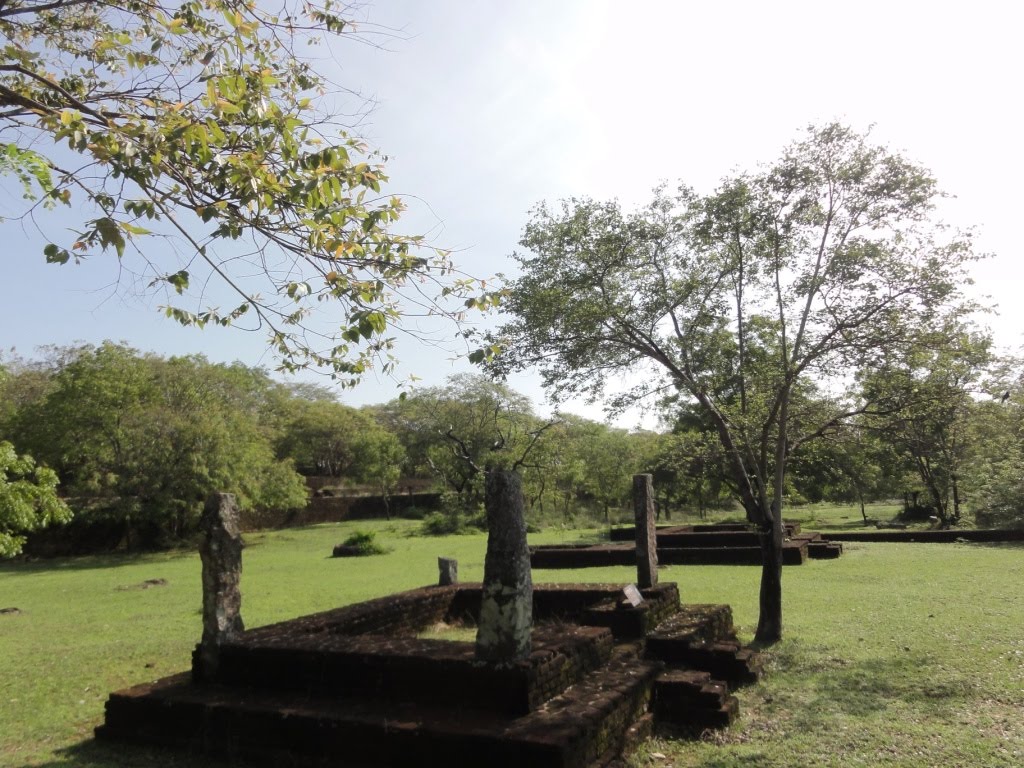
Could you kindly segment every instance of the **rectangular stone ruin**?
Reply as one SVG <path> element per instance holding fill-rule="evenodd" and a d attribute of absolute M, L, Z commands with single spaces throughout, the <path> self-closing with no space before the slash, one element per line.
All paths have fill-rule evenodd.
<path fill-rule="evenodd" d="M 763 557 L 759 535 L 746 524 L 689 525 L 653 527 L 653 520 L 646 516 L 638 517 L 636 526 L 611 529 L 610 538 L 612 543 L 601 545 L 567 545 L 533 547 L 531 562 L 534 568 L 564 569 L 637 564 L 639 576 L 648 567 L 650 547 L 648 541 L 652 534 L 657 542 L 655 565 L 760 565 Z M 786 523 L 786 536 L 782 551 L 784 565 L 801 565 L 809 559 L 834 559 L 842 554 L 842 545 L 814 532 L 801 533 L 799 523 Z M 637 498 L 643 498 L 641 475 L 635 478 Z"/>
<path fill-rule="evenodd" d="M 192 671 L 116 693 L 107 701 L 105 722 L 95 731 L 99 738 L 172 747 L 209 756 L 270 765 L 346 764 L 396 766 L 487 765 L 491 768 L 582 768 L 607 764 L 652 728 L 656 717 L 672 727 L 718 727 L 732 721 L 738 707 L 725 682 L 710 678 L 714 670 L 759 674 L 757 657 L 736 643 L 727 606 L 703 606 L 686 621 L 675 584 L 657 584 L 652 510 L 640 488 L 637 521 L 650 547 L 637 573 L 651 583 L 639 585 L 533 585 L 520 482 L 516 472 L 491 471 L 486 474 L 485 501 L 490 529 L 482 585 L 458 584 L 455 560 L 438 558 L 442 584 L 246 631 L 240 617 L 241 544 L 232 496 L 212 496 L 204 513 L 203 574 L 204 635 L 194 654 Z M 475 644 L 416 636 L 429 626 L 467 622 L 478 626 Z M 708 677 L 666 672 L 672 658 L 685 658 L 689 668 L 711 665 Z M 646 653 L 648 638 L 661 638 Z"/>
<path fill-rule="evenodd" d="M 111 695 L 104 724 L 96 730 L 99 738 L 168 747 L 188 752 L 268 765 L 321 765 L 341 763 L 401 766 L 489 765 L 498 768 L 581 768 L 603 764 L 652 727 L 656 693 L 661 690 L 663 722 L 717 725 L 734 704 L 726 686 L 664 676 L 666 661 L 643 655 L 644 638 L 663 628 L 662 654 L 682 653 L 672 645 L 673 631 L 689 649 L 697 632 L 705 644 L 734 639 L 727 607 L 699 606 L 690 621 L 669 621 L 692 610 L 680 607 L 674 583 L 640 590 L 644 602 L 635 608 L 620 608 L 622 584 L 535 585 L 532 611 L 536 623 L 528 656 L 504 665 L 479 663 L 473 643 L 418 638 L 417 633 L 439 622 L 478 622 L 483 586 L 477 583 L 424 588 L 242 632 L 222 644 L 217 672 L 178 675 Z"/>

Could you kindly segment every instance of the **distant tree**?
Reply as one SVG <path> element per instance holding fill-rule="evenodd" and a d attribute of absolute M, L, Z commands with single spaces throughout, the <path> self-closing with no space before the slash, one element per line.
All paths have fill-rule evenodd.
<path fill-rule="evenodd" d="M 36 361 L 28 361 L 14 354 L 0 358 L 0 369 L 0 439 L 9 438 L 13 420 L 20 409 L 41 399 L 50 388 L 52 371 L 43 363 Z"/>
<path fill-rule="evenodd" d="M 994 373 L 984 385 L 989 397 L 980 398 L 974 403 L 968 425 L 970 449 L 965 466 L 965 483 L 968 487 L 968 503 L 979 526 L 1024 527 L 1024 363 L 1018 359 L 1006 359 L 999 362 Z"/>
<path fill-rule="evenodd" d="M 580 491 L 587 494 L 596 501 L 606 522 L 611 522 L 611 510 L 624 506 L 630 499 L 632 475 L 639 470 L 642 462 L 634 450 L 636 446 L 627 430 L 609 426 L 584 419 L 577 427 L 577 433 L 573 436 L 577 446 L 577 453 L 584 467 L 583 481 Z"/>
<path fill-rule="evenodd" d="M 36 465 L 32 458 L 26 455 L 19 456 L 11 443 L 0 441 L 0 559 L 19 554 L 25 541 L 25 534 L 54 523 L 67 522 L 71 517 L 71 511 L 57 495 L 58 477 L 52 470 Z"/>
<path fill-rule="evenodd" d="M 306 475 L 325 475 L 344 481 L 371 485 L 381 494 L 386 503 L 400 475 L 405 453 L 397 437 L 380 426 L 370 414 L 330 400 L 320 399 L 309 400 L 300 397 L 290 399 L 284 403 L 279 414 L 280 426 L 276 444 L 278 456 L 294 460 L 297 470 Z"/>
<path fill-rule="evenodd" d="M 473 509 L 483 501 L 482 478 L 478 470 L 497 458 L 497 451 L 503 449 L 508 456 L 520 456 L 518 442 L 530 442 L 529 431 L 539 425 L 528 399 L 506 386 L 480 375 L 458 374 L 448 378 L 443 386 L 422 389 L 403 399 L 397 399 L 377 411 L 381 423 L 398 438 L 405 448 L 412 471 L 435 476 L 447 488 L 456 493 L 464 509 Z"/>
<path fill-rule="evenodd" d="M 380 495 L 384 503 L 387 517 L 391 517 L 390 498 L 399 480 L 406 455 L 403 447 L 396 436 L 378 426 L 363 433 L 358 447 L 359 459 L 359 478 L 362 482 L 372 485 Z"/>
<path fill-rule="evenodd" d="M 311 401 L 297 398 L 288 400 L 282 408 L 280 432 L 276 440 L 278 454 L 283 458 L 291 458 L 300 472 L 306 475 L 320 475 L 356 481 L 359 458 L 358 442 L 361 434 L 370 429 L 380 429 L 373 421 L 355 409 L 334 401 L 322 400 Z"/>
<path fill-rule="evenodd" d="M 666 519 L 670 518 L 673 508 L 686 505 L 695 510 L 701 519 L 705 518 L 709 507 L 721 504 L 723 500 L 731 498 L 731 490 L 728 486 L 728 477 L 717 435 L 710 431 L 678 425 L 673 432 L 662 435 L 651 465 L 655 483 L 655 491 Z"/>
<path fill-rule="evenodd" d="M 521 276 L 512 283 L 504 306 L 513 319 L 497 333 L 506 350 L 498 371 L 536 366 L 554 396 L 602 395 L 608 375 L 629 371 L 637 385 L 611 402 L 612 408 L 658 393 L 676 390 L 704 412 L 720 440 L 731 478 L 750 520 L 761 528 L 763 562 L 757 642 L 772 643 L 782 636 L 782 577 L 783 507 L 788 461 L 801 445 L 863 410 L 864 404 L 842 394 L 839 377 L 878 366 L 889 356 L 911 348 L 964 306 L 958 290 L 969 281 L 964 268 L 973 257 L 969 236 L 946 232 L 930 216 L 937 187 L 928 172 L 840 124 L 813 127 L 768 169 L 727 179 L 716 193 L 702 198 L 684 187 L 673 197 L 660 191 L 646 209 L 625 215 L 616 204 L 573 199 L 556 209 L 538 206 L 522 237 Z M 808 381 L 829 381 L 831 409 L 818 411 L 818 423 L 796 418 L 794 397 Z"/>
<path fill-rule="evenodd" d="M 981 383 L 991 358 L 990 341 L 986 336 L 956 328 L 945 335 L 956 343 L 919 348 L 894 360 L 866 381 L 866 397 L 880 404 L 884 413 L 876 420 L 879 430 L 900 450 L 908 456 L 935 514 L 945 527 L 959 523 L 963 513 L 964 472 L 970 451 L 971 432 L 969 426 L 975 407 L 974 396 L 981 393 Z"/>
<path fill-rule="evenodd" d="M 237 494 L 246 513 L 254 515 L 264 510 L 304 506 L 306 498 L 305 484 L 289 462 L 278 462 L 261 417 L 273 385 L 264 373 L 239 365 L 213 365 L 200 356 L 164 359 L 108 342 L 98 347 L 81 347 L 68 352 L 53 375 L 52 388 L 43 398 L 19 410 L 13 424 L 16 444 L 32 450 L 60 473 L 68 492 L 125 524 L 129 537 L 138 532 L 149 540 L 180 537 L 191 529 L 209 492 L 225 490 Z"/>
<path fill-rule="evenodd" d="M 185 325 L 240 325 L 265 331 L 283 369 L 324 368 L 345 383 L 355 380 L 371 365 L 392 369 L 390 329 L 407 313 L 431 311 L 453 318 L 467 306 L 444 304 L 444 294 L 469 295 L 478 285 L 455 277 L 448 254 L 422 248 L 422 239 L 393 232 L 404 205 L 381 191 L 386 178 L 380 158 L 339 125 L 334 115 L 343 106 L 328 96 L 345 90 L 321 76 L 299 48 L 352 33 L 347 6 L 333 0 L 283 0 L 269 4 L 250 0 L 5 0 L 0 6 L 0 172 L 17 178 L 26 200 L 25 221 L 31 225 L 45 208 L 68 206 L 85 220 L 68 236 L 54 236 L 64 229 L 40 225 L 46 261 L 60 265 L 107 253 L 117 256 L 115 274 L 143 285 L 164 287 L 167 315 Z M 490 299 L 482 290 L 465 300 L 468 306 L 486 305 Z M 201 286 L 195 301 L 176 302 L 193 284 Z"/>

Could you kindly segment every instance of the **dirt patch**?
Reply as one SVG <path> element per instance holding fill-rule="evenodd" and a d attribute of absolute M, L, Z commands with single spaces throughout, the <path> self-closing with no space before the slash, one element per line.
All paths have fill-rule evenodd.
<path fill-rule="evenodd" d="M 6 608 L 0 608 L 0 615 L 19 615 L 23 613 L 19 608 L 15 607 L 8 607 Z"/>

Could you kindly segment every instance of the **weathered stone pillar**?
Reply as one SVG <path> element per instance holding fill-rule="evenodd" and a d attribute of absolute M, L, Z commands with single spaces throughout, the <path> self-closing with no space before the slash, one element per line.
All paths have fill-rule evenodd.
<path fill-rule="evenodd" d="M 240 612 L 241 596 L 239 586 L 242 567 L 241 557 L 243 544 L 238 524 L 238 507 L 233 494 L 214 493 L 207 499 L 201 519 L 202 540 L 200 546 L 202 567 L 203 607 L 203 635 L 198 650 L 199 674 L 207 679 L 215 675 L 218 666 L 220 645 L 244 630 Z"/>
<path fill-rule="evenodd" d="M 486 473 L 485 492 L 485 505 L 488 523 L 488 536 L 481 607 L 476 642 L 477 659 L 497 663 L 509 662 L 527 657 L 531 650 L 532 610 L 532 583 L 521 479 L 515 471 L 496 471 Z"/>
<path fill-rule="evenodd" d="M 649 588 L 655 586 L 658 580 L 654 496 L 652 475 L 648 474 L 633 475 L 633 499 L 635 519 L 635 530 L 637 569 L 637 583 L 640 588 Z"/>
<path fill-rule="evenodd" d="M 439 586 L 458 584 L 458 561 L 453 558 L 438 557 L 439 577 Z"/>

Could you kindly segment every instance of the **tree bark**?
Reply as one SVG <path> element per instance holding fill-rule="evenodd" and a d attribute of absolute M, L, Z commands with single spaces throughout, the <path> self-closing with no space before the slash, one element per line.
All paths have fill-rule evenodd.
<path fill-rule="evenodd" d="M 763 563 L 759 599 L 759 619 L 754 641 L 763 646 L 774 644 L 782 639 L 782 545 L 784 537 L 784 528 L 781 515 L 781 509 L 772 513 L 766 527 L 762 527 L 759 533 Z"/>

